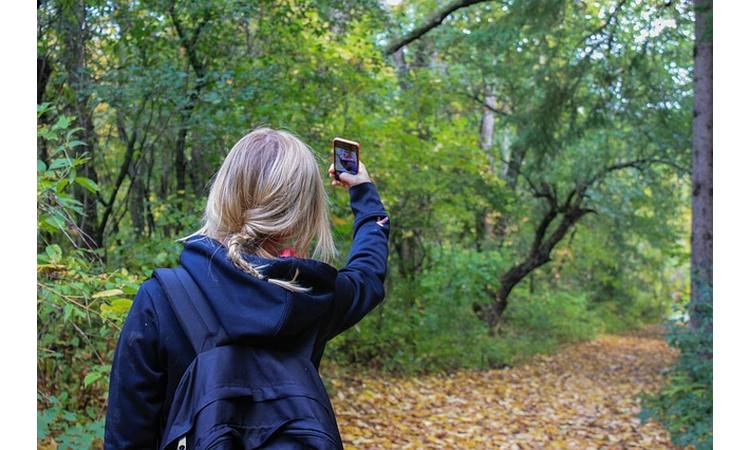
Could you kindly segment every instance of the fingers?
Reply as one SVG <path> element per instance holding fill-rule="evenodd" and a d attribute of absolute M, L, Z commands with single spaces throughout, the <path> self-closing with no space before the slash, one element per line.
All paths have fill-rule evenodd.
<path fill-rule="evenodd" d="M 346 172 L 337 173 L 334 164 L 330 164 L 328 171 L 329 178 L 331 178 L 331 186 L 341 186 L 347 189 L 362 183 L 371 182 L 369 175 L 365 166 L 360 160 L 359 162 L 357 175 Z"/>
<path fill-rule="evenodd" d="M 337 186 L 342 185 L 340 181 L 337 179 L 334 164 L 331 164 L 328 170 L 328 175 L 330 179 L 331 177 L 331 185 L 333 186 Z"/>
<path fill-rule="evenodd" d="M 356 176 L 351 174 L 347 172 L 343 172 L 339 174 L 339 180 L 347 185 L 351 185 L 355 183 L 356 181 Z"/>

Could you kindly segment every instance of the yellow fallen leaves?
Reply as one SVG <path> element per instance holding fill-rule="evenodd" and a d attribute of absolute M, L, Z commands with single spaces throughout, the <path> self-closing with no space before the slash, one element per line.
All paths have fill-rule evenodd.
<path fill-rule="evenodd" d="M 50 438 L 47 438 L 41 441 L 37 441 L 37 450 L 57 450 L 58 446 L 58 445 L 55 440 Z"/>
<path fill-rule="evenodd" d="M 663 373 L 672 363 L 677 354 L 654 332 L 639 335 L 606 336 L 591 342 L 570 346 L 551 356 L 537 356 L 525 365 L 511 369 L 479 371 L 461 371 L 453 374 L 416 377 L 374 376 L 345 376 L 334 370 L 330 381 L 336 393 L 332 398 L 346 448 L 366 449 L 671 449 L 668 433 L 653 422 L 641 424 L 638 418 L 640 392 L 655 390 L 663 380 Z"/>

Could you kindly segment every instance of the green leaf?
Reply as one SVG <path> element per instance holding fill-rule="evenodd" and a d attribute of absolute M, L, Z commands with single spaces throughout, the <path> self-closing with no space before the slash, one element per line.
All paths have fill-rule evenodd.
<path fill-rule="evenodd" d="M 46 165 L 43 161 L 39 160 L 37 160 L 37 171 L 39 172 L 43 172 L 47 170 L 47 166 Z"/>
<path fill-rule="evenodd" d="M 73 310 L 73 305 L 69 303 L 63 307 L 63 317 L 64 321 L 68 321 L 70 317 Z"/>
<path fill-rule="evenodd" d="M 52 128 L 53 130 L 66 129 L 69 127 L 72 121 L 70 117 L 63 115 L 61 115 L 53 126 Z"/>
<path fill-rule="evenodd" d="M 45 215 L 41 220 L 40 226 L 42 226 L 49 231 L 53 231 L 52 232 L 66 228 L 65 227 L 65 220 L 57 214 L 51 215 Z"/>
<path fill-rule="evenodd" d="M 69 148 L 73 148 L 79 146 L 85 146 L 86 144 L 85 142 L 78 140 L 72 140 L 68 142 L 67 145 Z"/>
<path fill-rule="evenodd" d="M 88 387 L 89 386 L 101 378 L 102 378 L 102 374 L 100 372 L 92 371 L 87 374 L 84 379 L 84 387 Z"/>
<path fill-rule="evenodd" d="M 98 298 L 111 297 L 121 295 L 123 295 L 123 291 L 120 289 L 110 289 L 108 290 L 102 291 L 95 294 L 90 298 L 94 299 Z"/>
<path fill-rule="evenodd" d="M 120 299 L 116 299 L 111 301 L 109 305 L 105 304 L 100 306 L 101 312 L 117 315 L 121 315 L 123 316 L 128 313 L 129 310 L 132 305 L 132 300 L 122 298 Z"/>
<path fill-rule="evenodd" d="M 62 257 L 62 250 L 60 246 L 56 244 L 53 244 L 46 247 L 45 251 L 49 257 L 50 262 L 54 264 L 59 262 Z"/>
<path fill-rule="evenodd" d="M 58 181 L 55 185 L 55 190 L 58 194 L 62 193 L 64 189 L 68 186 L 70 182 L 68 178 L 63 178 Z"/>
<path fill-rule="evenodd" d="M 99 189 L 98 185 L 95 182 L 88 178 L 84 177 L 76 177 L 75 180 L 76 183 L 82 186 L 88 190 L 93 193 L 96 193 Z"/>
<path fill-rule="evenodd" d="M 127 313 L 132 305 L 133 301 L 129 299 L 116 299 L 111 302 L 114 312 L 119 313 Z"/>
<path fill-rule="evenodd" d="M 49 102 L 45 102 L 37 105 L 37 116 L 39 117 L 49 110 L 54 108 Z"/>
<path fill-rule="evenodd" d="M 69 158 L 57 158 L 53 160 L 49 166 L 49 170 L 54 170 L 62 168 L 71 166 L 72 162 Z"/>

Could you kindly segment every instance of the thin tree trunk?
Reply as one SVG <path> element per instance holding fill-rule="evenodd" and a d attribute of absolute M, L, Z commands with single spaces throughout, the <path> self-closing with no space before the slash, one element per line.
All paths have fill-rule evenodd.
<path fill-rule="evenodd" d="M 497 96 L 489 94 L 484 97 L 484 105 L 482 108 L 482 113 L 480 131 L 480 146 L 490 157 L 490 164 L 494 164 L 494 160 L 491 156 L 490 150 L 491 150 L 493 144 L 494 132 L 495 112 L 494 111 L 497 107 Z"/>
<path fill-rule="evenodd" d="M 497 97 L 491 93 L 484 96 L 484 104 L 482 108 L 482 113 L 480 127 L 480 146 L 487 156 L 490 171 L 494 173 L 496 169 L 496 161 L 493 152 L 495 116 L 495 111 L 497 107 Z M 482 218 L 484 230 L 484 240 L 494 240 L 495 236 L 494 229 L 494 222 L 491 210 L 482 211 Z"/>
<path fill-rule="evenodd" d="M 188 130 L 187 122 L 190 118 L 192 107 L 181 115 L 182 119 L 182 123 L 179 129 L 175 147 L 175 160 L 174 158 L 176 181 L 176 188 L 178 192 L 184 193 L 186 185 L 186 174 L 187 164 L 185 156 L 186 138 Z"/>
<path fill-rule="evenodd" d="M 149 150 L 149 155 L 146 164 L 147 169 L 146 176 L 144 193 L 144 197 L 146 213 L 146 219 L 148 226 L 147 236 L 150 238 L 154 233 L 156 226 L 155 218 L 151 206 L 151 190 L 153 169 L 155 165 L 154 151 L 155 145 L 152 145 Z"/>
<path fill-rule="evenodd" d="M 37 57 L 37 104 L 42 104 L 46 87 L 52 72 L 52 67 L 48 57 L 44 56 L 42 57 Z"/>
<path fill-rule="evenodd" d="M 135 235 L 139 237 L 143 235 L 145 229 L 144 208 L 144 200 L 146 195 L 145 190 L 140 172 L 141 172 L 141 164 L 133 164 L 131 174 L 131 189 L 132 191 L 129 196 L 129 211 Z"/>
<path fill-rule="evenodd" d="M 393 60 L 396 67 L 397 71 L 398 82 L 401 89 L 405 90 L 409 88 L 407 81 L 408 66 L 404 55 L 403 48 L 401 48 L 392 54 Z"/>
<path fill-rule="evenodd" d="M 180 120 L 174 158 L 177 187 L 177 191 L 184 191 L 186 187 L 186 181 L 187 161 L 185 153 L 188 129 L 193 112 L 201 93 L 207 82 L 205 65 L 198 56 L 196 47 L 198 39 L 202 31 L 210 19 L 210 14 L 207 9 L 200 21 L 193 31 L 189 36 L 178 16 L 174 2 L 169 6 L 169 11 L 172 22 L 188 61 L 196 76 L 196 85 L 190 89 L 187 101 L 180 111 Z"/>
<path fill-rule="evenodd" d="M 97 183 L 98 179 L 93 160 L 96 152 L 96 136 L 93 121 L 93 107 L 90 103 L 89 87 L 90 83 L 86 66 L 85 47 L 89 37 L 89 32 L 86 22 L 86 9 L 84 3 L 72 3 L 63 9 L 60 14 L 64 31 L 63 45 L 64 51 L 63 60 L 68 82 L 74 93 L 71 109 L 72 114 L 76 116 L 79 126 L 83 129 L 79 139 L 86 144 L 77 148 L 76 157 L 86 153 L 90 160 L 82 167 L 82 175 Z M 102 245 L 101 238 L 98 234 L 97 196 L 86 189 L 77 185 L 74 190 L 75 197 L 82 204 L 84 213 L 79 226 L 83 241 L 87 246 L 98 247 Z"/>
<path fill-rule="evenodd" d="M 37 105 L 41 104 L 44 100 L 44 95 L 46 87 L 52 72 L 52 67 L 47 56 L 37 57 Z M 46 139 L 38 139 L 37 154 L 37 159 L 47 163 L 49 159 Z M 39 118 L 39 123 L 46 123 L 48 119 L 45 117 L 49 114 L 45 114 Z"/>
<path fill-rule="evenodd" d="M 713 154 L 712 131 L 712 90 L 713 74 L 712 59 L 713 55 L 712 42 L 712 0 L 694 0 L 695 9 L 694 90 L 692 185 L 691 262 L 691 293 L 690 308 L 691 324 L 694 328 L 700 325 L 704 316 L 712 323 L 708 309 L 712 302 L 713 234 L 713 219 L 712 215 L 713 197 L 712 158 Z"/>
<path fill-rule="evenodd" d="M 203 155 L 203 148 L 206 148 L 203 141 L 193 130 L 191 139 L 193 143 L 191 150 L 191 155 L 189 176 L 193 193 L 198 195 L 202 195 L 206 188 L 207 177 L 210 176 L 210 170 Z"/>

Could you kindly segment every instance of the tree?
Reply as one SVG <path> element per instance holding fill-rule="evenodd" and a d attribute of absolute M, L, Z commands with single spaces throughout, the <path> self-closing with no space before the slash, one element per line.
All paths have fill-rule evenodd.
<path fill-rule="evenodd" d="M 690 301 L 691 323 L 695 328 L 702 323 L 703 316 L 709 314 L 706 308 L 711 306 L 712 298 L 713 244 L 713 194 L 712 159 L 713 155 L 712 114 L 713 53 L 712 44 L 712 0 L 694 0 L 695 20 L 693 135 L 692 168 L 692 210 L 691 233 L 691 297 Z M 712 329 L 712 321 L 709 317 L 708 322 Z"/>
<path fill-rule="evenodd" d="M 553 1 L 521 2 L 500 7 L 453 9 L 453 27 L 441 27 L 440 33 L 422 34 L 409 41 L 432 39 L 450 66 L 464 71 L 456 82 L 481 111 L 484 136 L 477 145 L 489 158 L 502 160 L 504 167 L 500 174 L 514 198 L 513 211 L 503 210 L 503 223 L 514 222 L 513 244 L 492 240 L 516 261 L 498 269 L 499 288 L 490 294 L 494 301 L 479 309 L 491 328 L 496 330 L 514 287 L 552 259 L 555 248 L 584 217 L 607 206 L 602 194 L 623 195 L 603 188 L 622 171 L 641 174 L 642 182 L 655 183 L 663 170 L 681 175 L 686 173 L 684 161 L 687 140 L 666 130 L 685 128 L 687 91 L 682 75 L 673 83 L 665 83 L 660 75 L 686 68 L 684 39 L 668 40 L 682 32 L 684 21 L 676 21 L 673 28 L 654 30 L 654 23 L 683 15 L 685 5 L 633 5 L 621 0 L 591 11 L 584 5 Z M 512 137 L 504 149 L 489 148 L 489 118 L 497 121 L 493 128 Z M 494 86 L 490 103 L 484 88 L 488 83 Z M 664 123 L 664 132 L 652 130 Z M 428 18 L 427 24 L 440 23 Z M 491 117 L 488 113 L 506 113 Z"/>

